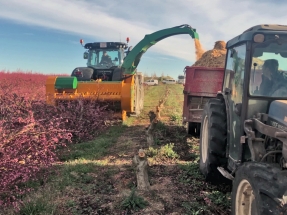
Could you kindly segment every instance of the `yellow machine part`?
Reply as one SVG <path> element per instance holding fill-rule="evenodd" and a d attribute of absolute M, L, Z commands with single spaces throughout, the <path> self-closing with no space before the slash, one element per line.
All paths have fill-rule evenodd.
<path fill-rule="evenodd" d="M 46 103 L 52 105 L 56 105 L 56 100 L 75 100 L 80 98 L 98 101 L 117 101 L 121 102 L 122 120 L 126 120 L 126 112 L 133 112 L 134 108 L 134 103 L 135 91 L 134 93 L 135 85 L 135 75 L 131 75 L 122 81 L 117 81 L 113 82 L 109 81 L 101 81 L 101 80 L 85 82 L 78 82 L 78 85 L 76 89 L 59 90 L 55 89 L 55 85 L 57 76 L 51 76 L 47 78 L 46 85 Z"/>

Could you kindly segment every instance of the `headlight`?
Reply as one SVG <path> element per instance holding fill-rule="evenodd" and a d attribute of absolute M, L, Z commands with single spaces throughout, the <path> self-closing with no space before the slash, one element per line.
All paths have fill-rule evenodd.
<path fill-rule="evenodd" d="M 254 39 L 253 37 L 254 42 L 260 43 L 264 41 L 265 38 L 264 34 L 258 34 L 254 35 Z"/>

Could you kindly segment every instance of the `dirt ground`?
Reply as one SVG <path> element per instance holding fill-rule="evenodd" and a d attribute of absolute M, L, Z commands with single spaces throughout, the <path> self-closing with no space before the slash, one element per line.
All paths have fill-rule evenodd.
<path fill-rule="evenodd" d="M 184 128 L 180 126 L 171 125 L 161 128 L 157 129 L 155 134 L 158 138 L 157 147 L 163 146 L 168 143 L 174 143 L 174 150 L 180 157 L 176 159 L 172 159 L 167 157 L 153 157 L 149 158 L 149 166 L 148 171 L 151 188 L 149 191 L 140 191 L 136 189 L 137 183 L 135 169 L 132 163 L 133 158 L 140 148 L 146 148 L 146 136 L 145 132 L 148 125 L 148 119 L 142 120 L 135 120 L 134 125 L 129 126 L 116 143 L 109 151 L 109 155 L 101 159 L 107 161 L 109 167 L 104 167 L 94 176 L 95 180 L 91 180 L 89 185 L 93 191 L 88 195 L 81 195 L 77 191 L 69 193 L 76 198 L 78 197 L 79 205 L 67 209 L 76 214 L 148 214 L 152 215 L 161 214 L 169 215 L 194 214 L 229 214 L 229 200 L 227 197 L 231 187 L 216 187 L 205 183 L 199 172 L 198 165 L 198 138 L 187 136 Z M 134 208 L 124 210 L 121 206 L 122 201 L 130 196 L 133 187 L 135 187 L 136 195 L 141 197 L 149 204 L 138 211 Z M 213 202 L 211 195 L 213 191 L 220 192 L 221 201 Z M 136 198 L 135 196 L 130 202 L 131 207 Z M 215 193 L 214 198 L 218 199 L 218 193 Z"/>

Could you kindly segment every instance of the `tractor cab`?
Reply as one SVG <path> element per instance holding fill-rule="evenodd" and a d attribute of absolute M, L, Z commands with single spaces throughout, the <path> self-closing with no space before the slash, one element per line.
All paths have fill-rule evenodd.
<path fill-rule="evenodd" d="M 122 65 L 124 57 L 125 57 L 125 51 L 127 48 L 127 44 L 118 42 L 106 42 L 102 43 L 89 43 L 84 46 L 88 49 L 88 50 L 89 51 L 84 53 L 84 59 L 87 59 L 87 66 L 92 67 L 96 69 L 110 68 L 113 67 L 119 67 Z"/>
<path fill-rule="evenodd" d="M 91 81 L 95 80 L 100 81 L 120 81 L 121 77 L 122 77 L 121 72 L 121 67 L 123 63 L 124 59 L 126 55 L 126 51 L 128 47 L 127 43 L 119 42 L 95 42 L 93 43 L 86 43 L 83 47 L 89 50 L 83 53 L 83 58 L 87 60 L 86 67 L 78 67 L 73 70 L 72 75 L 73 76 L 77 77 L 78 81 Z M 81 45 L 83 42 L 81 39 L 80 41 Z"/>

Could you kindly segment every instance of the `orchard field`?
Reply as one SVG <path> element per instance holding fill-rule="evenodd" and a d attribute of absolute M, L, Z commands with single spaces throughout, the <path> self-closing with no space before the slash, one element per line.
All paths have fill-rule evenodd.
<path fill-rule="evenodd" d="M 198 137 L 188 136 L 181 122 L 183 96 L 182 85 L 171 85 L 145 86 L 145 94 L 144 109 L 139 117 L 130 118 L 124 123 L 116 119 L 111 111 L 95 103 L 84 103 L 84 112 L 81 103 L 75 102 L 65 106 L 52 107 L 45 104 L 45 83 L 47 76 L 42 74 L 26 73 L 19 71 L 11 73 L 0 70 L 0 214 L 106 214 L 210 214 L 230 214 L 230 186 L 219 187 L 205 183 L 199 171 Z M 137 181 L 132 161 L 139 148 L 144 148 L 148 156 L 149 166 L 148 174 L 151 187 L 150 191 L 141 191 L 136 189 Z M 161 119 L 156 126 L 154 135 L 155 145 L 146 148 L 146 129 L 149 123 L 148 111 L 154 111 L 159 101 L 164 98 L 166 99 L 161 115 Z"/>

